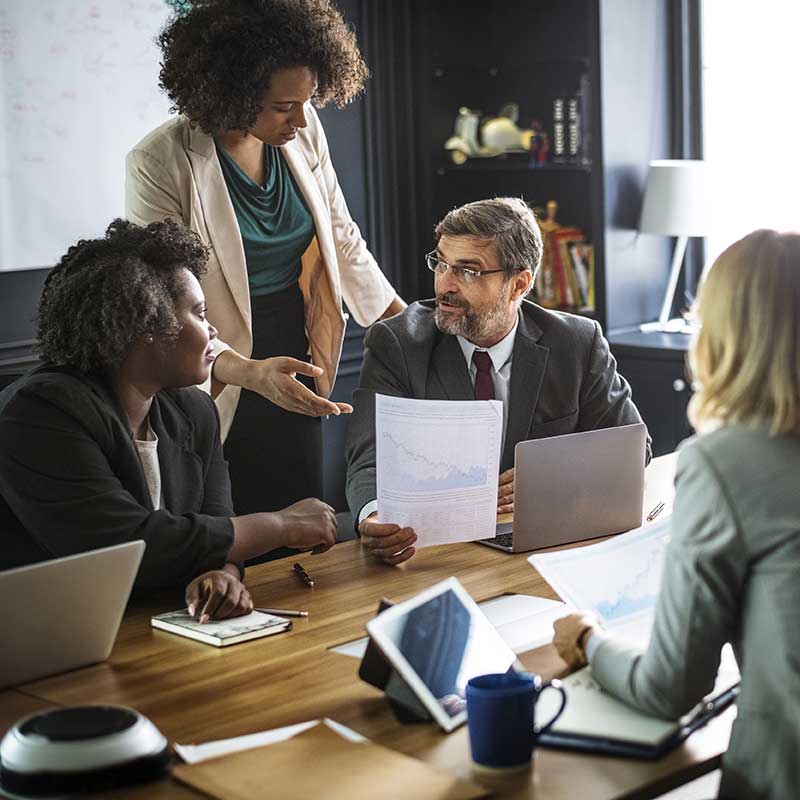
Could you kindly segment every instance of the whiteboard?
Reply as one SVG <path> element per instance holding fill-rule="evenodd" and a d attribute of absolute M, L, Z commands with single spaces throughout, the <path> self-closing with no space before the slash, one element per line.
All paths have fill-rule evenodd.
<path fill-rule="evenodd" d="M 160 52 L 154 40 L 171 13 L 164 0 L 0 0 L 0 270 L 50 266 L 79 238 L 100 236 L 113 217 L 124 216 L 124 155 L 145 135 L 168 118 L 169 99 L 158 88 Z"/>

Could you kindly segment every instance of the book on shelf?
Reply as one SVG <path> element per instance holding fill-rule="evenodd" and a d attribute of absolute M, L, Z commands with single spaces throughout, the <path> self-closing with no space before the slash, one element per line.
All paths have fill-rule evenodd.
<path fill-rule="evenodd" d="M 552 159 L 553 163 L 565 163 L 566 159 L 566 145 L 565 114 L 565 97 L 555 97 L 552 102 L 552 130 L 553 134 L 552 151 Z"/>
<path fill-rule="evenodd" d="M 575 226 L 563 225 L 557 221 L 558 201 L 548 200 L 546 210 L 540 207 L 534 208 L 542 235 L 542 254 L 540 266 L 534 284 L 533 297 L 538 304 L 546 308 L 560 308 L 582 312 L 591 312 L 595 311 L 594 256 L 593 246 L 586 241 L 582 230 Z"/>
<path fill-rule="evenodd" d="M 587 312 L 595 311 L 594 258 L 593 246 L 585 241 L 582 229 L 571 227 L 560 227 L 554 230 L 543 230 L 543 253 L 539 272 L 536 279 L 534 295 L 537 303 L 547 308 L 556 308 Z"/>
<path fill-rule="evenodd" d="M 221 620 L 214 620 L 201 624 L 184 609 L 158 615 L 151 618 L 152 627 L 218 647 L 223 647 L 283 632 L 292 629 L 292 622 L 284 618 L 258 611 L 254 611 L 244 616 Z"/>
<path fill-rule="evenodd" d="M 595 299 L 594 260 L 594 248 L 592 244 L 585 241 L 573 241 L 566 243 L 578 285 L 580 300 L 579 311 L 594 312 L 596 308 Z"/>
<path fill-rule="evenodd" d="M 559 164 L 587 166 L 591 166 L 591 88 L 588 74 L 584 74 L 569 88 L 559 92 L 552 100 L 552 142 L 551 155 L 553 163 Z"/>
<path fill-rule="evenodd" d="M 590 145 L 591 147 L 590 88 L 588 75 L 583 75 L 580 80 L 578 88 L 574 95 L 569 96 L 566 101 L 566 155 L 568 163 L 587 166 L 591 164 Z"/>
<path fill-rule="evenodd" d="M 583 240 L 583 232 L 577 228 L 563 228 L 551 234 L 552 239 L 551 243 L 553 256 L 553 262 L 559 288 L 559 307 L 576 308 L 580 303 L 580 299 L 577 282 L 570 254 L 567 248 L 568 242 Z"/>

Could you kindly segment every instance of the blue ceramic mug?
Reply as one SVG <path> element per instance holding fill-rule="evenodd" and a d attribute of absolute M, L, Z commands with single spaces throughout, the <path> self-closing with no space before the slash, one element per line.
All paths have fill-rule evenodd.
<path fill-rule="evenodd" d="M 472 678 L 466 687 L 467 716 L 472 759 L 476 766 L 502 770 L 523 769 L 529 766 L 533 750 L 539 735 L 547 731 L 563 712 L 566 704 L 566 692 L 558 680 L 543 683 L 540 676 L 528 673 L 510 672 L 501 674 L 489 674 Z M 561 695 L 561 704 L 556 714 L 546 724 L 537 727 L 535 723 L 535 708 L 540 694 L 547 689 L 558 691 Z"/>

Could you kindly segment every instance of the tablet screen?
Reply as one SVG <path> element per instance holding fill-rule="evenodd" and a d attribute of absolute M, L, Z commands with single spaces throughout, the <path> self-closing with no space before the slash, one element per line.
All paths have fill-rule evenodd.
<path fill-rule="evenodd" d="M 458 582 L 451 578 L 445 589 L 442 584 L 385 612 L 369 624 L 379 624 L 382 640 L 387 639 L 413 674 L 416 684 L 422 683 L 429 696 L 419 695 L 428 706 L 432 699 L 452 722 L 465 712 L 465 693 L 468 680 L 477 675 L 507 671 L 515 663 L 515 655 Z M 432 595 L 437 588 L 443 589 Z"/>

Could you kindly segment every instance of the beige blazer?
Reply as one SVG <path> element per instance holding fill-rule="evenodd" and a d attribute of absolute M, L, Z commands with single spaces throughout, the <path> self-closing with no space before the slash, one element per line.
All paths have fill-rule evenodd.
<path fill-rule="evenodd" d="M 245 256 L 239 228 L 219 163 L 213 138 L 190 124 L 184 116 L 176 116 L 150 133 L 129 152 L 126 161 L 125 203 L 127 219 L 142 225 L 169 217 L 177 219 L 197 233 L 210 250 L 208 269 L 202 283 L 208 305 L 208 319 L 219 329 L 218 353 L 230 347 L 248 358 L 252 353 L 251 307 Z M 391 303 L 396 293 L 375 262 L 349 212 L 330 159 L 326 136 L 315 110 L 308 109 L 308 126 L 281 149 L 313 216 L 317 234 L 302 259 L 300 287 L 304 297 L 306 330 L 312 362 L 325 370 L 317 382 L 317 390 L 321 396 L 329 396 L 335 382 L 345 329 L 342 299 L 359 324 L 367 326 L 376 320 Z M 229 430 L 238 401 L 240 387 L 227 386 L 216 399 L 221 418 L 223 439 Z"/>

